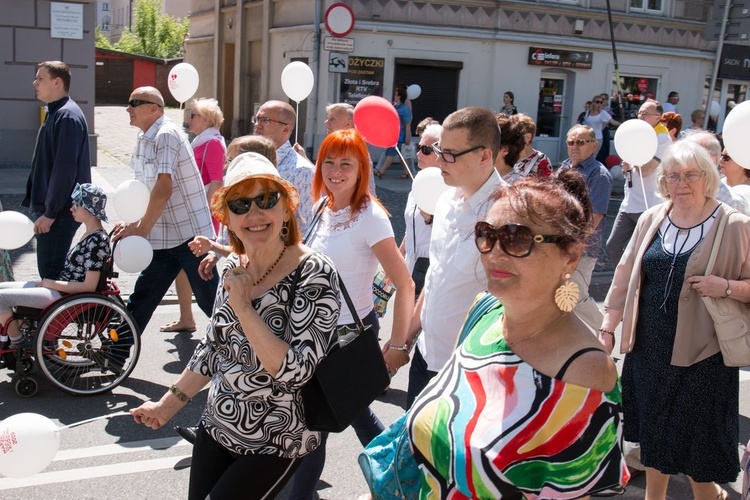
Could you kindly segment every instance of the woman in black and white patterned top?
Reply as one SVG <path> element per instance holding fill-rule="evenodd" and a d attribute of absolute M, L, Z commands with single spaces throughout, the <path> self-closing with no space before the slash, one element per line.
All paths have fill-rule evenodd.
<path fill-rule="evenodd" d="M 229 168 L 224 186 L 213 196 L 212 209 L 215 218 L 228 227 L 233 252 L 222 275 L 209 328 L 185 370 L 159 402 L 148 402 L 131 411 L 136 421 L 156 429 L 164 425 L 210 381 L 210 390 L 193 451 L 189 499 L 274 498 L 305 456 L 319 446 L 320 434 L 307 429 L 302 405 L 301 390 L 331 345 L 340 310 L 338 283 L 335 268 L 327 257 L 304 246 L 294 215 L 298 202 L 297 190 L 281 177 L 269 161 L 256 153 L 246 153 L 236 157 Z"/>

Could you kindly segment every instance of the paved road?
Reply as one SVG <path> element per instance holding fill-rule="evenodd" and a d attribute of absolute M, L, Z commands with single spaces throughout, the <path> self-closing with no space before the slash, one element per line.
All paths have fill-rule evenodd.
<path fill-rule="evenodd" d="M 176 436 L 170 427 L 155 432 L 135 425 L 129 417 L 116 417 L 61 431 L 61 449 L 52 465 L 45 471 L 31 478 L 20 480 L 0 478 L 0 498 L 57 499 L 177 499 L 186 498 L 190 447 Z M 143 338 L 143 351 L 136 369 L 128 381 L 110 394 L 86 398 L 69 396 L 56 391 L 37 373 L 41 389 L 34 399 L 21 399 L 15 395 L 7 372 L 0 372 L 0 419 L 25 411 L 40 413 L 63 425 L 133 407 L 146 399 L 160 397 L 184 366 L 207 324 L 207 319 L 194 307 L 199 329 L 194 333 L 162 334 L 157 326 L 177 317 L 177 308 L 172 297 L 167 297 L 157 311 Z M 132 171 L 126 166 L 137 132 L 129 125 L 123 107 L 97 107 L 96 112 L 96 130 L 99 135 L 99 166 L 93 170 L 94 180 L 110 194 L 120 182 L 132 178 Z M 319 497 L 326 499 L 352 499 L 367 490 L 356 462 L 360 447 L 353 432 L 348 430 L 329 439 L 327 461 L 319 487 Z M 403 232 L 402 214 L 409 182 L 397 179 L 399 173 L 394 170 L 382 181 L 378 181 L 378 193 L 393 216 L 394 228 L 399 239 Z M 393 378 L 390 390 L 373 404 L 373 408 L 386 425 L 402 414 L 405 401 L 407 375 L 403 370 Z M 1 170 L 0 199 L 7 210 L 19 204 L 28 171 Z M 12 253 L 17 280 L 35 279 L 36 274 L 33 243 Z M 741 438 L 745 443 L 750 437 L 750 371 L 744 370 L 741 376 Z M 175 423 L 184 424 L 197 421 L 206 395 L 202 393 L 175 418 Z M 608 265 L 604 264 L 597 272 L 593 295 L 601 301 L 609 284 Z M 671 481 L 669 499 L 691 498 L 685 477 Z M 643 477 L 634 478 L 623 498 L 644 498 Z M 135 276 L 123 273 L 117 281 L 125 292 L 132 290 Z M 390 329 L 390 317 L 385 317 L 383 337 L 387 339 Z M 738 498 L 739 484 L 729 485 L 733 498 Z M 181 115 L 178 110 L 167 110 L 179 123 Z M 108 209 L 112 221 L 117 219 L 111 205 Z"/>

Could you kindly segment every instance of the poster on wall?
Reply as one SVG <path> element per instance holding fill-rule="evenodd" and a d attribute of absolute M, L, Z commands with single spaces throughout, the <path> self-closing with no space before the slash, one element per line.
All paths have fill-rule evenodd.
<path fill-rule="evenodd" d="M 348 72 L 341 74 L 340 95 L 339 102 L 355 105 L 361 100 L 366 97 L 372 95 L 383 96 L 383 90 L 384 68 L 385 58 L 364 57 L 349 55 L 348 60 Z"/>

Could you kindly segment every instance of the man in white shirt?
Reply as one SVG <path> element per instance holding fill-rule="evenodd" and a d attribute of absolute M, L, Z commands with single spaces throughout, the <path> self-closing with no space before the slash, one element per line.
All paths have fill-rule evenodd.
<path fill-rule="evenodd" d="M 634 230 L 641 213 L 647 209 L 665 201 L 658 195 L 657 186 L 657 169 L 667 148 L 672 142 L 666 127 L 659 121 L 663 112 L 661 105 L 655 100 L 649 99 L 642 104 L 638 112 L 638 119 L 645 121 L 654 128 L 657 135 L 658 143 L 657 150 L 653 159 L 641 166 L 632 166 L 625 162 L 622 163 L 622 171 L 626 178 L 624 197 L 620 207 L 611 232 L 606 244 L 606 249 L 612 266 L 617 266 Z"/>
<path fill-rule="evenodd" d="M 264 136 L 274 141 L 277 148 L 277 168 L 281 177 L 295 186 L 299 194 L 299 205 L 295 215 L 302 234 L 306 235 L 309 222 L 313 219 L 312 181 L 315 168 L 310 161 L 296 152 L 289 141 L 296 122 L 296 113 L 293 107 L 286 102 L 272 100 L 265 103 L 260 107 L 257 114 L 251 118 L 255 134 Z"/>
<path fill-rule="evenodd" d="M 484 219 L 489 209 L 488 197 L 504 183 L 493 166 L 500 146 L 500 133 L 493 112 L 476 106 L 455 111 L 444 120 L 442 136 L 435 150 L 444 180 L 451 188 L 441 195 L 435 211 L 430 246 L 430 267 L 427 273 L 424 288 L 418 299 L 409 332 L 410 346 L 421 329 L 410 369 L 407 405 L 411 405 L 415 398 L 450 357 L 464 319 L 476 295 L 486 289 L 486 279 L 472 235 L 475 223 Z"/>
<path fill-rule="evenodd" d="M 179 126 L 164 116 L 164 101 L 160 92 L 154 87 L 139 87 L 132 92 L 127 109 L 130 116 L 130 124 L 140 129 L 135 150 L 130 163 L 135 172 L 135 178 L 150 188 L 150 198 L 147 212 L 140 221 L 126 225 L 118 224 L 113 235 L 114 240 L 134 235 L 148 239 L 154 249 L 152 262 L 139 276 L 127 304 L 142 334 L 154 311 L 181 269 L 185 271 L 199 307 L 210 317 L 218 283 L 217 275 L 206 281 L 197 274 L 201 258 L 195 256 L 188 246 L 195 236 L 201 235 L 213 239 L 214 231 L 202 181 L 189 141 Z"/>
<path fill-rule="evenodd" d="M 663 113 L 670 112 L 679 113 L 676 107 L 679 102 L 679 93 L 675 91 L 669 91 L 667 102 L 663 104 Z"/>

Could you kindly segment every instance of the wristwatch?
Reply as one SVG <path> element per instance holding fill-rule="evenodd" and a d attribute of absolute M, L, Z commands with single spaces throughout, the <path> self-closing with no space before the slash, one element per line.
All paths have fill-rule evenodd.
<path fill-rule="evenodd" d="M 727 283 L 727 287 L 725 293 L 725 294 L 727 297 L 731 295 L 732 293 L 730 282 L 728 279 L 726 279 Z"/>

